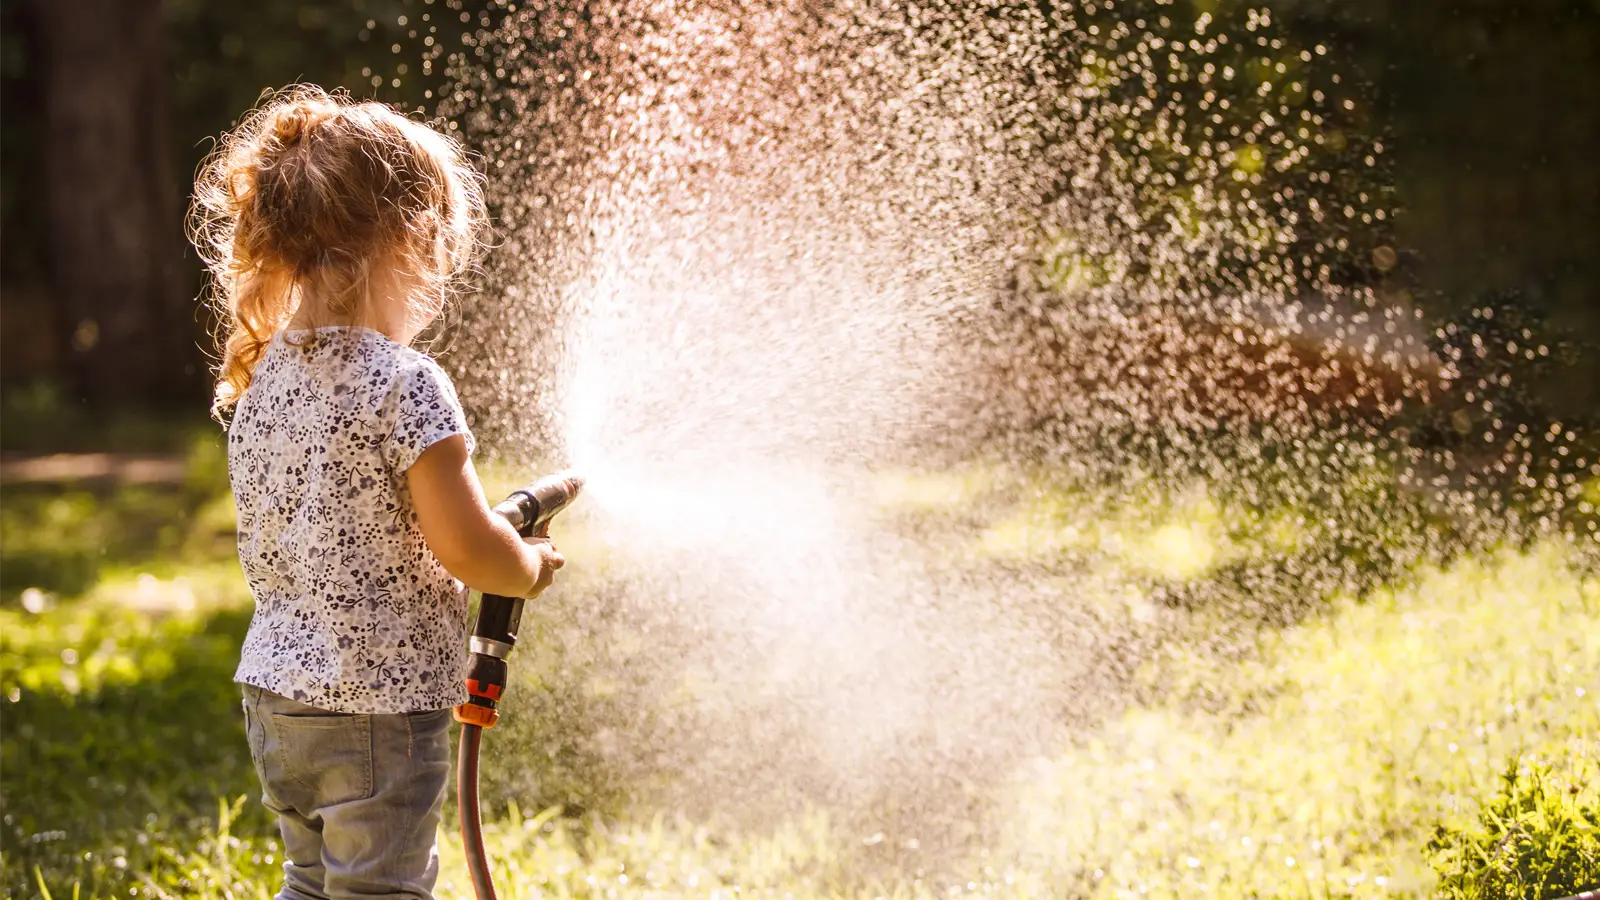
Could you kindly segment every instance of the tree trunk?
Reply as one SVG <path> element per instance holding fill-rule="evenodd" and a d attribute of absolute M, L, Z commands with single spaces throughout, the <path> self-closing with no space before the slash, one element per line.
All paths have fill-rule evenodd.
<path fill-rule="evenodd" d="M 79 397 L 100 408 L 120 404 L 162 404 L 193 397 L 196 380 L 196 316 L 189 310 L 180 273 L 181 235 L 180 197 L 172 173 L 164 17 L 160 0 L 34 0 L 44 44 L 45 121 L 44 146 L 51 284 L 58 314 L 60 354 Z"/>

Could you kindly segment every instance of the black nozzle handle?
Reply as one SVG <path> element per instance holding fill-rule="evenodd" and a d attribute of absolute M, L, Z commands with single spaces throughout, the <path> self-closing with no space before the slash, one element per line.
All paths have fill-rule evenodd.
<path fill-rule="evenodd" d="M 515 647 L 525 602 L 525 598 L 486 594 L 482 598 L 469 642 L 470 666 L 467 678 L 468 701 L 455 709 L 455 716 L 461 723 L 485 728 L 492 727 L 498 719 L 498 706 L 506 686 L 508 673 L 506 659 Z M 575 500 L 583 485 L 583 479 L 574 473 L 567 472 L 547 477 L 513 493 L 493 508 L 524 536 L 547 535 L 550 520 Z"/>
<path fill-rule="evenodd" d="M 493 508 L 494 512 L 502 516 L 525 537 L 546 534 L 550 520 L 574 501 L 584 486 L 584 479 L 574 472 L 568 471 L 549 476 L 514 492 Z"/>
<path fill-rule="evenodd" d="M 469 642 L 470 659 L 466 682 L 469 700 L 455 709 L 457 721 L 486 728 L 493 727 L 498 718 L 498 707 L 507 685 L 508 667 L 506 660 L 515 646 L 525 599 L 486 594 L 481 599 L 479 610 Z"/>
<path fill-rule="evenodd" d="M 493 512 L 505 519 L 524 536 L 530 536 L 532 529 L 532 525 L 539 516 L 539 503 L 529 487 L 515 491 L 493 508 Z"/>

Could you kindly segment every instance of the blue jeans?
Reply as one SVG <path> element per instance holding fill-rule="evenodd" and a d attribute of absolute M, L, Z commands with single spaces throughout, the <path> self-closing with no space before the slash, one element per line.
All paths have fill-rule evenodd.
<path fill-rule="evenodd" d="M 251 756 L 263 788 L 262 802 L 278 816 L 285 849 L 285 881 L 277 900 L 342 900 L 355 897 L 430 900 L 438 872 L 437 834 L 449 771 L 448 709 L 408 714 L 335 714 L 247 684 L 241 685 Z"/>

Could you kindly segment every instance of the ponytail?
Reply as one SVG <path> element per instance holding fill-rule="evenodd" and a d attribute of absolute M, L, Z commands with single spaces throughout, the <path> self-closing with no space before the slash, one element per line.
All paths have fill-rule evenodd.
<path fill-rule="evenodd" d="M 317 314 L 354 324 L 369 313 L 372 266 L 388 259 L 421 277 L 421 285 L 412 305 L 431 313 L 475 261 L 485 214 L 479 180 L 456 141 L 377 103 L 356 103 L 313 86 L 295 86 L 271 95 L 224 138 L 200 169 L 190 210 L 189 235 L 210 274 L 209 302 L 217 319 L 216 342 L 220 352 L 211 414 L 223 422 L 251 383 L 254 371 L 274 335 L 288 324 L 304 302 L 315 301 Z"/>

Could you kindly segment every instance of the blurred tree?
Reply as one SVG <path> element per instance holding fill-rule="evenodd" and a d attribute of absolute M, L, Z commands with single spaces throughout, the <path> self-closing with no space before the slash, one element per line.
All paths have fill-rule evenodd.
<path fill-rule="evenodd" d="M 211 142 L 268 88 L 304 79 L 416 109 L 434 110 L 449 55 L 465 50 L 463 34 L 485 25 L 504 6 L 496 0 L 163 0 L 0 0 L 0 134 L 4 353 L 6 389 L 31 380 L 67 379 L 100 402 L 194 402 L 205 387 L 202 350 L 205 316 L 189 305 L 198 290 L 198 267 L 177 229 L 189 178 Z M 1168 17 L 1190 37 L 1199 14 L 1234 18 L 1270 8 L 1285 45 L 1216 48 L 1203 59 L 1238 70 L 1238 78 L 1204 86 L 1197 77 L 1171 86 L 1184 95 L 1186 131 L 1246 129 L 1265 103 L 1315 107 L 1300 96 L 1253 94 L 1267 74 L 1251 63 L 1272 56 L 1294 75 L 1274 80 L 1356 101 L 1354 111 L 1330 102 L 1318 111 L 1323 129 L 1384 138 L 1389 169 L 1374 172 L 1351 156 L 1363 142 L 1313 145 L 1311 158 L 1281 173 L 1267 166 L 1229 189 L 1296 187 L 1312 172 L 1391 180 L 1398 190 L 1374 201 L 1402 211 L 1381 230 L 1351 223 L 1350 249 L 1306 247 L 1315 264 L 1345 262 L 1338 279 L 1361 280 L 1375 240 L 1391 240 L 1424 305 L 1442 315 L 1514 291 L 1566 331 L 1600 338 L 1600 274 L 1596 254 L 1600 183 L 1591 159 L 1600 124 L 1596 0 L 1255 0 L 1102 0 L 1073 6 L 1081 23 L 1111 28 L 1119 21 Z M 1550 390 L 1572 409 L 1593 409 L 1600 355 L 1590 354 L 1589 369 L 1565 369 Z M 1354 61 L 1363 73 L 1335 88 L 1313 80 Z M 1139 152 L 1155 169 L 1183 175 L 1165 147 Z M 1228 164 L 1241 171 L 1275 157 L 1236 153 Z M 1296 53 L 1327 44 L 1328 60 L 1302 64 Z M 1173 202 L 1170 191 L 1145 197 L 1153 205 Z M 1201 108 L 1210 89 L 1218 92 L 1218 106 Z"/>
<path fill-rule="evenodd" d="M 46 147 L 42 176 L 49 279 L 54 297 L 60 360 L 78 394 L 97 405 L 158 397 L 181 390 L 196 368 L 193 317 L 187 313 L 177 273 L 180 195 L 171 172 L 165 32 L 160 0 L 34 0 L 32 7 L 40 38 L 44 117 L 41 135 Z"/>
<path fill-rule="evenodd" d="M 0 141 L 0 230 L 5 238 L 0 241 L 0 306 L 5 328 L 0 329 L 0 371 L 10 387 L 16 374 L 55 371 L 52 310 L 42 287 L 47 281 L 45 250 L 47 243 L 39 224 L 45 220 L 45 198 L 37 186 L 45 155 L 37 136 L 43 121 L 43 92 L 35 76 L 39 52 L 38 25 L 31 5 L 18 0 L 0 0 Z"/>
<path fill-rule="evenodd" d="M 1546 325 L 1540 340 L 1573 340 L 1590 345 L 1567 363 L 1532 375 L 1533 386 L 1557 417 L 1594 420 L 1600 388 L 1600 276 L 1600 172 L 1594 164 L 1600 134 L 1600 3 L 1590 0 L 1269 0 L 1295 31 L 1330 42 L 1340 57 L 1357 62 L 1380 103 L 1382 124 L 1391 139 L 1394 184 L 1400 212 L 1395 222 L 1396 238 L 1426 308 L 1440 318 L 1462 321 L 1474 307 L 1514 302 Z"/>
<path fill-rule="evenodd" d="M 448 4 L 439 0 L 260 0 L 248 4 L 182 0 L 0 0 L 0 160 L 0 212 L 6 239 L 0 246 L 0 303 L 5 321 L 3 363 L 7 396 L 29 383 L 58 383 L 72 401 L 204 408 L 208 312 L 194 307 L 201 269 L 180 235 L 191 174 L 219 136 L 269 89 L 304 80 L 411 110 L 429 110 L 445 79 L 431 60 L 462 46 L 462 34 L 477 27 L 493 0 Z"/>

